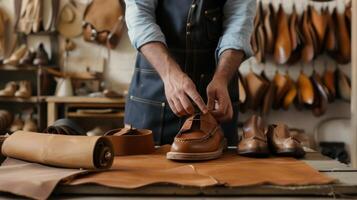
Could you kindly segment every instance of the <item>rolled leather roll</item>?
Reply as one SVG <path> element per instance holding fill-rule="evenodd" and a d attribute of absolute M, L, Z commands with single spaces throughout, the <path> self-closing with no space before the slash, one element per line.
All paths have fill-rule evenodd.
<path fill-rule="evenodd" d="M 111 167 L 114 157 L 114 153 L 113 146 L 109 139 L 104 137 L 73 136 L 35 133 L 22 131 L 17 131 L 7 138 L 4 142 L 1 149 L 3 155 L 8 157 L 48 165 L 59 167 L 70 168 L 97 169 L 107 169 Z"/>

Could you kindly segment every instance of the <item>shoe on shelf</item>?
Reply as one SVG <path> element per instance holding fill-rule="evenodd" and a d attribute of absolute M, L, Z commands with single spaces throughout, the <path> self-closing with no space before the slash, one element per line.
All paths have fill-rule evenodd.
<path fill-rule="evenodd" d="M 43 43 L 40 43 L 36 51 L 34 60 L 33 61 L 33 65 L 38 66 L 45 66 L 49 64 L 49 58 L 48 54 L 45 49 Z"/>
<path fill-rule="evenodd" d="M 24 125 L 24 123 L 22 119 L 20 118 L 22 117 L 17 116 L 13 122 L 10 128 L 10 132 L 12 133 L 23 129 Z"/>
<path fill-rule="evenodd" d="M 31 132 L 37 132 L 38 130 L 37 124 L 32 118 L 31 116 L 29 119 L 25 120 L 25 122 L 22 130 L 24 131 Z"/>
<path fill-rule="evenodd" d="M 33 0 L 34 4 L 34 17 L 32 23 L 32 32 L 34 33 L 39 33 L 42 27 L 42 0 Z"/>
<path fill-rule="evenodd" d="M 176 136 L 170 150 L 167 154 L 167 159 L 172 160 L 193 161 L 210 160 L 218 158 L 222 155 L 223 151 L 226 147 L 226 140 L 224 137 L 223 132 L 220 126 L 213 116 L 209 114 L 196 114 L 188 118 L 185 122 L 180 131 Z"/>
<path fill-rule="evenodd" d="M 35 52 L 31 50 L 27 50 L 23 57 L 20 59 L 19 64 L 22 65 L 32 65 L 33 63 L 33 61 L 35 57 Z"/>
<path fill-rule="evenodd" d="M 19 84 L 19 88 L 15 93 L 15 97 L 24 98 L 30 98 L 32 95 L 32 90 L 31 83 L 28 81 L 20 81 Z"/>
<path fill-rule="evenodd" d="M 12 53 L 10 57 L 4 60 L 3 63 L 5 65 L 14 65 L 14 66 L 19 64 L 20 59 L 26 54 L 27 50 L 28 50 L 26 45 L 24 44 L 22 45 Z"/>
<path fill-rule="evenodd" d="M 285 124 L 281 123 L 276 124 L 278 125 L 270 125 L 268 129 L 267 135 L 270 151 L 274 154 L 278 156 L 283 156 L 299 158 L 304 157 L 305 153 L 300 141 L 293 136 L 291 134 L 288 128 Z"/>
<path fill-rule="evenodd" d="M 0 97 L 12 97 L 14 96 L 17 89 L 17 84 L 13 81 L 9 82 L 8 82 L 5 87 L 4 89 L 0 90 Z"/>
<path fill-rule="evenodd" d="M 103 95 L 108 98 L 119 98 L 123 97 L 123 95 L 113 90 L 109 89 L 105 89 L 103 92 Z"/>
<path fill-rule="evenodd" d="M 238 144 L 237 149 L 237 153 L 242 156 L 253 157 L 265 157 L 269 156 L 269 150 L 267 138 L 264 124 L 262 118 L 256 115 L 254 115 L 246 121 L 243 126 L 243 133 L 241 141 Z"/>

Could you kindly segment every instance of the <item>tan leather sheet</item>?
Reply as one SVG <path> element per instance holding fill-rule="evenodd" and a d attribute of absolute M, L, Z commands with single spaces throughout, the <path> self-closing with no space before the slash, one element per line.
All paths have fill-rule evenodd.
<path fill-rule="evenodd" d="M 47 199 L 50 195 L 58 183 L 62 180 L 68 179 L 72 177 L 77 174 L 85 173 L 88 172 L 84 170 L 72 169 L 56 168 L 34 163 L 30 163 L 23 161 L 10 158 L 7 158 L 3 163 L 0 168 L 0 192 L 7 192 L 18 195 L 34 199 Z"/>
<path fill-rule="evenodd" d="M 165 154 L 170 149 L 166 146 L 154 154 L 148 155 L 116 157 L 110 172 L 104 172 L 79 176 L 67 184 L 74 185 L 93 183 L 106 186 L 121 188 L 136 188 L 152 184 L 169 183 L 187 186 L 196 186 L 201 187 L 206 186 L 223 185 L 232 187 L 270 184 L 282 186 L 311 185 L 320 185 L 332 183 L 334 179 L 325 176 L 301 161 L 290 158 L 277 158 L 257 159 L 241 157 L 232 152 L 227 152 L 221 159 L 204 162 L 194 162 L 186 163 L 170 161 L 166 159 Z"/>

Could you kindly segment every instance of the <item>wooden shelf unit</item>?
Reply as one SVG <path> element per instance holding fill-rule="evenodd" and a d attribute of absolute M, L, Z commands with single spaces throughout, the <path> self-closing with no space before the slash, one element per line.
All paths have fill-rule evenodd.
<path fill-rule="evenodd" d="M 124 114 L 125 98 L 116 98 L 94 97 L 78 97 L 46 97 L 47 107 L 47 125 L 53 124 L 58 118 L 59 114 L 59 107 L 64 105 L 65 109 L 64 112 L 64 116 L 71 118 L 104 118 L 106 119 L 111 118 L 115 119 L 116 118 L 123 118 Z M 113 113 L 98 114 L 96 113 L 80 113 L 71 110 L 75 108 L 80 108 L 80 109 L 84 108 L 93 109 L 114 108 L 119 111 Z"/>

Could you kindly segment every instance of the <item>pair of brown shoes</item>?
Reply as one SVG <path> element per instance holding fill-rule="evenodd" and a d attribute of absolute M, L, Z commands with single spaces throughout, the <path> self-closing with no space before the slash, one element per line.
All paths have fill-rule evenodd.
<path fill-rule="evenodd" d="M 26 45 L 22 45 L 11 54 L 11 56 L 3 61 L 3 64 L 8 65 L 15 65 L 13 66 L 20 65 L 31 65 L 40 66 L 48 65 L 49 63 L 49 57 L 42 43 L 40 43 L 38 47 L 35 51 L 28 49 Z"/>
<path fill-rule="evenodd" d="M 238 145 L 237 150 L 238 154 L 243 156 L 254 157 L 267 157 L 272 153 L 278 156 L 286 156 L 300 158 L 304 156 L 305 152 L 300 142 L 296 138 L 291 135 L 287 126 L 283 123 L 279 123 L 276 125 L 270 125 L 267 129 L 261 117 L 254 115 L 249 120 L 244 123 L 242 139 Z"/>
<path fill-rule="evenodd" d="M 5 88 L 1 90 L 0 91 L 0 97 L 11 97 L 26 98 L 30 98 L 32 95 L 32 89 L 31 84 L 29 81 L 23 80 L 25 81 L 21 81 L 17 84 L 16 82 L 12 81 L 6 84 Z"/>
<path fill-rule="evenodd" d="M 38 127 L 36 122 L 32 117 L 32 116 L 27 119 L 24 121 L 20 118 L 22 117 L 17 116 L 13 122 L 10 128 L 10 132 L 12 133 L 21 130 L 31 132 L 36 132 L 38 131 Z"/>

